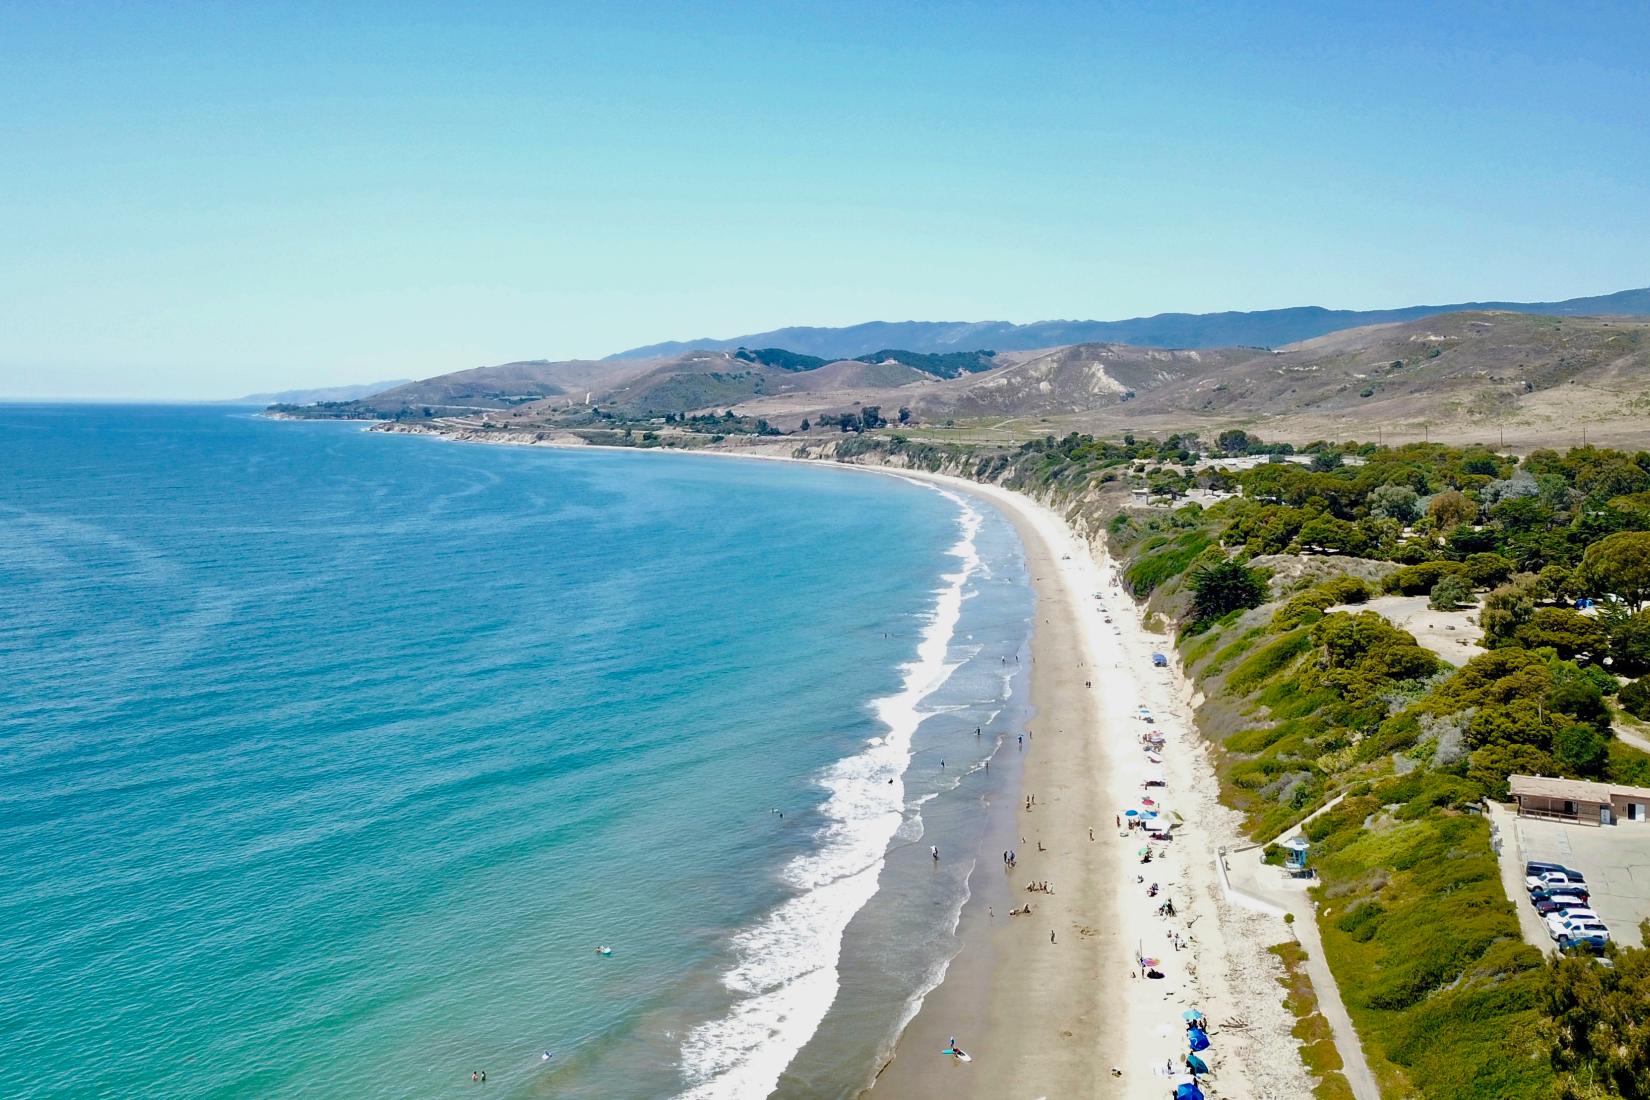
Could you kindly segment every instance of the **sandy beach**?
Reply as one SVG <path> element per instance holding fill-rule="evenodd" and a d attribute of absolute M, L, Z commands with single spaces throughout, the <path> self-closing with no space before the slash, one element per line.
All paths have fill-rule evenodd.
<path fill-rule="evenodd" d="M 1103 546 L 1081 539 L 1059 514 L 1023 494 L 957 477 L 876 465 L 843 464 L 836 467 L 925 481 L 986 501 L 1010 518 L 1021 538 L 1036 598 L 1031 683 L 1033 713 L 1023 745 L 1008 739 L 1002 751 L 1021 753 L 1021 789 L 1009 806 L 995 806 L 956 933 L 958 950 L 939 985 L 928 993 L 865 1096 L 871 1100 L 1060 1100 L 1071 1097 L 1162 1100 L 1185 1078 L 1185 1012 L 1205 1013 L 1212 1045 L 1199 1055 L 1212 1071 L 1199 1082 L 1207 1097 L 1296 1098 L 1311 1092 L 1279 984 L 1284 969 L 1266 948 L 1294 938 L 1281 918 L 1229 902 L 1216 864 L 1219 848 L 1243 843 L 1239 815 L 1221 804 L 1210 750 L 1192 725 L 1193 689 L 1179 672 L 1170 638 L 1147 631 Z M 1176 815 L 1170 842 L 1119 828 L 1122 814 L 1150 797 L 1163 815 Z M 474 432 L 457 438 L 495 444 L 567 446 L 567 441 Z M 757 449 L 693 452 L 770 461 L 817 461 Z M 1151 730 L 1163 735 L 1154 762 L 1141 738 Z M 942 1054 L 952 1039 L 972 1057 L 967 1064 Z M 1159 979 L 1144 978 L 1140 958 L 1156 959 Z M 1153 667 L 1154 651 L 1170 657 L 1169 667 Z M 1031 913 L 1011 917 L 1008 910 L 1030 903 Z M 1016 866 L 1003 866 L 1004 850 L 1016 852 Z M 1163 901 L 1173 901 L 1174 916 L 1159 915 Z M 1144 844 L 1154 852 L 1150 864 L 1138 859 Z M 1030 883 L 1047 883 L 1052 892 L 1029 891 Z M 1164 784 L 1143 786 L 1152 771 Z"/>
<path fill-rule="evenodd" d="M 1104 552 L 1078 539 L 1058 515 L 1023 495 L 950 477 L 908 473 L 987 500 L 1010 516 L 1021 536 L 1037 596 L 1032 675 L 1033 717 L 1023 751 L 1022 792 L 985 845 L 958 933 L 961 948 L 942 983 L 928 995 L 868 1096 L 903 1098 L 1167 1097 L 1183 1075 L 1187 1047 L 1182 1014 L 1195 1007 L 1207 1014 L 1213 1045 L 1201 1055 L 1214 1073 L 1202 1083 L 1208 1096 L 1293 1097 L 1310 1093 L 1276 983 L 1283 971 L 1264 948 L 1291 938 L 1282 920 L 1225 903 L 1214 858 L 1219 845 L 1237 842 L 1236 814 L 1218 804 L 1213 770 L 1190 722 L 1189 693 L 1175 670 L 1152 667 L 1153 650 L 1168 651 L 1168 640 L 1142 630 L 1136 607 L 1116 582 Z M 1181 817 L 1171 842 L 1151 843 L 1153 862 L 1140 864 L 1143 832 L 1120 833 L 1117 816 L 1147 796 Z M 1161 731 L 1163 787 L 1144 788 L 1141 781 L 1155 768 L 1140 738 L 1149 730 Z M 966 1065 L 940 1054 L 952 1037 L 974 1059 Z M 1141 977 L 1141 954 L 1160 961 L 1161 980 Z M 1016 850 L 1017 867 L 1004 871 L 1000 849 Z M 1030 915 L 1008 916 L 1006 905 L 1032 905 Z M 1032 882 L 1049 882 L 1053 893 L 1026 891 Z M 1157 915 L 1163 900 L 1174 902 L 1174 917 Z"/>

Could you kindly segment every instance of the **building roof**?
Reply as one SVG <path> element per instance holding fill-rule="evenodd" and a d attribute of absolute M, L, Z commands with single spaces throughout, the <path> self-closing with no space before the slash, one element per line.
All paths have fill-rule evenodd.
<path fill-rule="evenodd" d="M 1650 789 L 1569 779 L 1513 775 L 1508 777 L 1512 797 L 1529 796 L 1604 803 L 1610 801 L 1612 795 L 1638 796 L 1650 798 Z"/>

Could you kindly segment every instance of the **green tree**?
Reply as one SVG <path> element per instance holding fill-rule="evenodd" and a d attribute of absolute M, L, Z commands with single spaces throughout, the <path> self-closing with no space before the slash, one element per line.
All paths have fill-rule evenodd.
<path fill-rule="evenodd" d="M 1194 569 L 1190 579 L 1193 596 L 1192 613 L 1194 620 L 1200 622 L 1215 619 L 1231 611 L 1259 606 L 1265 600 L 1267 592 L 1265 577 L 1260 571 L 1251 569 L 1234 559 L 1225 559 L 1219 562 Z"/>
<path fill-rule="evenodd" d="M 1367 499 L 1371 515 L 1394 519 L 1406 525 L 1413 522 L 1419 515 L 1419 497 L 1415 490 L 1407 485 L 1387 484 L 1378 487 L 1371 492 Z"/>
<path fill-rule="evenodd" d="M 1504 582 L 1513 574 L 1514 563 L 1497 553 L 1474 553 L 1467 557 L 1463 563 L 1468 577 L 1474 586 L 1482 588 L 1491 588 Z"/>
<path fill-rule="evenodd" d="M 1468 760 L 1467 778 L 1482 789 L 1491 798 L 1497 801 L 1506 801 L 1509 796 L 1507 777 L 1514 774 L 1527 775 L 1553 775 L 1558 769 L 1550 754 L 1535 746 L 1520 744 L 1494 743 L 1475 749 Z"/>
<path fill-rule="evenodd" d="M 1624 710 L 1633 716 L 1642 720 L 1650 721 L 1650 676 L 1643 676 L 1625 685 L 1619 691 L 1618 700 Z"/>
<path fill-rule="evenodd" d="M 1471 585 L 1461 577 L 1453 574 L 1443 576 L 1432 588 L 1429 599 L 1429 607 L 1438 610 L 1452 610 L 1473 603 L 1473 593 Z"/>
<path fill-rule="evenodd" d="M 1592 726 L 1578 723 L 1567 727 L 1555 735 L 1553 741 L 1553 757 L 1568 775 L 1586 778 L 1603 777 L 1609 758 L 1609 740 Z"/>
<path fill-rule="evenodd" d="M 1621 618 L 1609 627 L 1609 648 L 1613 672 L 1624 675 L 1640 675 L 1650 670 L 1650 608 Z"/>
<path fill-rule="evenodd" d="M 1427 508 L 1427 516 L 1433 521 L 1435 529 L 1441 531 L 1448 531 L 1463 523 L 1471 523 L 1477 516 L 1477 507 L 1465 494 L 1457 490 L 1451 490 L 1439 494 L 1430 501 Z"/>
<path fill-rule="evenodd" d="M 800 424 L 800 431 L 807 432 L 811 429 L 810 421 L 805 417 Z"/>
<path fill-rule="evenodd" d="M 1557 651 L 1560 657 L 1567 659 L 1579 654 L 1604 655 L 1608 644 L 1608 637 L 1603 627 L 1594 619 L 1568 608 L 1556 607 L 1545 607 L 1536 610 L 1527 623 L 1517 629 L 1514 636 L 1520 644 L 1529 649 L 1549 647 Z"/>
<path fill-rule="evenodd" d="M 1226 455 L 1244 455 L 1248 453 L 1252 442 L 1259 442 L 1243 430 L 1234 429 L 1220 432 L 1216 441 L 1217 448 Z"/>
<path fill-rule="evenodd" d="M 1611 534 L 1587 547 L 1581 565 L 1582 578 L 1595 592 L 1613 594 L 1624 600 L 1634 612 L 1639 611 L 1650 597 L 1650 532 L 1633 531 Z"/>
<path fill-rule="evenodd" d="M 1560 1074 L 1558 1095 L 1566 1100 L 1645 1100 L 1650 1097 L 1650 1030 L 1644 1022 L 1650 1014 L 1650 949 L 1640 947 L 1616 948 L 1611 951 L 1611 967 L 1600 966 L 1588 957 L 1561 957 L 1548 964 L 1547 981 L 1543 983 L 1543 1028 L 1554 1069 Z M 1641 938 L 1650 942 L 1650 921 L 1640 925 Z"/>
<path fill-rule="evenodd" d="M 1536 608 L 1537 578 L 1531 574 L 1524 574 L 1494 589 L 1484 597 L 1479 614 L 1479 622 L 1485 633 L 1485 645 L 1490 648 L 1514 643 L 1517 630 L 1529 621 Z"/>

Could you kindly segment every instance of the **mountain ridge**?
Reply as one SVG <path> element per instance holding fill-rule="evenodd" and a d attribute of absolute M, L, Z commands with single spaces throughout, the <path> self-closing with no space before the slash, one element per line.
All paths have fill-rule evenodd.
<path fill-rule="evenodd" d="M 665 357 L 691 351 L 732 351 L 740 347 L 783 348 L 795 353 L 832 360 L 849 359 L 891 347 L 919 353 L 943 353 L 988 348 L 999 351 L 1025 351 L 1088 343 L 1126 344 L 1138 347 L 1189 349 L 1249 347 L 1274 348 L 1369 325 L 1399 323 L 1447 313 L 1496 311 L 1563 316 L 1650 316 L 1649 287 L 1550 302 L 1475 302 L 1401 307 L 1383 310 L 1336 310 L 1318 306 L 1195 314 L 1179 312 L 1111 321 L 1047 320 L 1020 325 L 1010 322 L 876 321 L 841 327 L 794 326 L 733 337 L 661 342 L 607 355 L 604 361 Z"/>

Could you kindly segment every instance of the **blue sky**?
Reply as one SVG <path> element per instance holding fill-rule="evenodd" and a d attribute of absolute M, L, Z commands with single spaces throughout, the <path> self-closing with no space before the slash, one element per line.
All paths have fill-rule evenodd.
<path fill-rule="evenodd" d="M 594 356 L 657 340 L 868 320 L 1093 318 L 1309 304 L 1361 308 L 1480 298 L 1551 299 L 1650 285 L 1650 10 L 1643 5 L 1150 5 L 969 3 L 791 4 L 33 4 L 0 4 L 0 395 L 219 398 L 253 390 L 419 376 L 515 358 Z"/>

